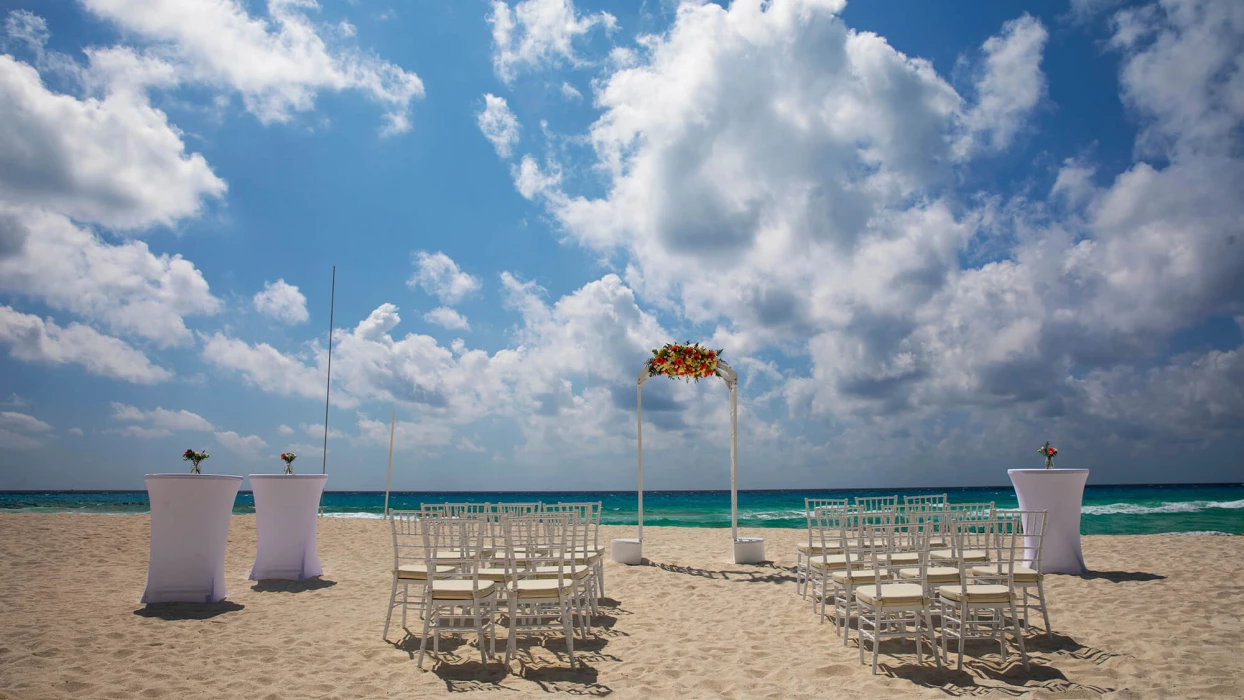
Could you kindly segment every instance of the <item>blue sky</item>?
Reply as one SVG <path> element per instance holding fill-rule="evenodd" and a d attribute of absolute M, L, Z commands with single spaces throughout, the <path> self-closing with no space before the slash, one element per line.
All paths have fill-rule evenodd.
<path fill-rule="evenodd" d="M 331 267 L 338 266 L 328 467 L 332 489 L 383 489 L 390 412 L 397 414 L 395 489 L 625 489 L 634 487 L 635 376 L 649 350 L 675 339 L 719 347 L 740 374 L 740 482 L 744 489 L 1005 484 L 1005 468 L 1042 464 L 1035 450 L 1047 438 L 1061 449 L 1060 465 L 1092 468 L 1094 483 L 1239 480 L 1244 433 L 1244 153 L 1244 5 L 1205 1 L 935 4 L 784 0 L 716 5 L 649 0 L 637 5 L 546 0 L 434 3 L 183 0 L 3 1 L 0 60 L 0 488 L 140 488 L 143 473 L 185 470 L 178 454 L 188 447 L 209 449 L 208 471 L 239 474 L 280 470 L 279 452 L 297 451 L 296 472 L 320 469 Z M 646 485 L 652 488 L 728 488 L 728 399 L 723 384 L 655 382 L 645 385 Z"/>

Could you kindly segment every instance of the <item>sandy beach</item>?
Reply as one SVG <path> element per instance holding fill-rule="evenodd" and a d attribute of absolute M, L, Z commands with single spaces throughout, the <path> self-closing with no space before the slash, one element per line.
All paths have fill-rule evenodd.
<path fill-rule="evenodd" d="M 917 667 L 910 642 L 883 645 L 882 672 L 873 677 L 853 646 L 846 648 L 794 593 L 793 551 L 801 530 L 747 530 L 742 534 L 767 537 L 771 566 L 730 564 L 728 530 L 648 527 L 645 531 L 647 566 L 606 565 L 606 599 L 596 638 L 577 646 L 582 669 L 569 672 L 560 639 L 525 649 L 509 675 L 498 662 L 482 669 L 472 646 L 457 649 L 458 657 L 416 668 L 413 645 L 381 641 L 393 557 L 387 522 L 324 518 L 319 529 L 324 578 L 300 583 L 246 581 L 254 553 L 254 517 L 233 516 L 226 562 L 230 599 L 220 604 L 146 609 L 140 604 L 148 555 L 147 515 L 5 514 L 0 516 L 0 698 L 246 697 L 269 698 L 431 697 L 453 693 L 501 691 L 503 697 L 556 693 L 625 697 L 841 697 L 1054 694 L 1067 698 L 1241 697 L 1244 693 L 1244 537 L 1113 536 L 1084 538 L 1084 555 L 1095 573 L 1082 577 L 1050 575 L 1048 585 L 1055 640 L 1029 636 L 1032 670 L 1026 674 L 1014 656 L 1005 666 L 981 644 L 965 670 L 937 672 L 931 662 Z M 634 535 L 631 528 L 601 528 L 602 539 Z"/>

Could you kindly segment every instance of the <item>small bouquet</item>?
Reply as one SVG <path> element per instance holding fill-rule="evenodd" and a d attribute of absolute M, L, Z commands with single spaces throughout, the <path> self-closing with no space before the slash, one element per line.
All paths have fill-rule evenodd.
<path fill-rule="evenodd" d="M 1046 463 L 1045 468 L 1049 469 L 1053 467 L 1053 458 L 1058 454 L 1058 450 L 1050 445 L 1049 441 L 1046 441 L 1042 447 L 1038 449 L 1038 453 L 1042 455 L 1046 458 Z"/>
<path fill-rule="evenodd" d="M 192 462 L 191 474 L 200 474 L 200 462 L 206 459 L 210 456 L 206 450 L 197 452 L 191 449 L 187 449 L 183 454 L 183 460 Z"/>
<path fill-rule="evenodd" d="M 293 475 L 292 464 L 296 458 L 296 454 L 291 452 L 281 453 L 280 457 L 285 463 L 285 474 Z"/>

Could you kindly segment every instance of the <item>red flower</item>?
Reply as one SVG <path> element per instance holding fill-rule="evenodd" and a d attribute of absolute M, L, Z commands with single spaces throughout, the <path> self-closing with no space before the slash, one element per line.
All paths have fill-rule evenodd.
<path fill-rule="evenodd" d="M 286 458 L 286 454 L 284 453 L 283 452 L 280 456 L 281 459 L 285 459 Z"/>

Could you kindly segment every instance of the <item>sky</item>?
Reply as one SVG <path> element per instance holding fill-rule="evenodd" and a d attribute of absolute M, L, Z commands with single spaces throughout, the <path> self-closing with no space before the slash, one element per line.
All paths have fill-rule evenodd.
<path fill-rule="evenodd" d="M 141 489 L 144 473 L 185 472 L 184 449 L 208 449 L 204 473 L 277 473 L 282 452 L 296 452 L 295 472 L 329 471 L 329 490 L 384 489 L 391 417 L 395 414 L 394 490 L 629 490 L 636 484 L 636 378 L 651 350 L 671 341 L 704 342 L 737 369 L 740 488 L 837 488 L 1002 485 L 1008 468 L 1044 466 L 1035 450 L 1048 440 L 1060 450 L 1055 466 L 1091 468 L 1090 483 L 1222 482 L 1244 477 L 1244 2 L 1206 0 L 999 2 L 788 0 L 709 2 L 290 0 L 0 0 L 0 489 Z M 729 488 L 729 398 L 724 382 L 656 379 L 643 387 L 646 489 Z M 333 268 L 336 272 L 327 455 L 322 452 Z"/>

